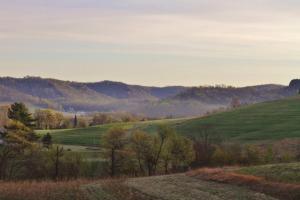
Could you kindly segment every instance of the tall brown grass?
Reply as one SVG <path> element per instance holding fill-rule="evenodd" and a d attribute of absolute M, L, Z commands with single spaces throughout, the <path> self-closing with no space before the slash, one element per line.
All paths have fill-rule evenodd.
<path fill-rule="evenodd" d="M 112 194 L 111 195 L 113 198 L 113 200 L 152 200 L 153 198 L 149 196 L 137 191 L 132 188 L 128 187 L 126 183 L 126 179 L 108 179 L 104 181 L 103 181 L 101 185 L 102 185 L 102 189 L 108 194 Z"/>
<path fill-rule="evenodd" d="M 229 171 L 222 168 L 203 168 L 201 169 L 195 170 L 187 173 L 188 176 L 196 177 L 204 180 L 213 181 L 217 182 L 230 184 L 247 187 L 255 191 L 261 192 L 283 200 L 300 200 L 300 185 L 294 184 L 288 184 L 284 183 L 272 182 L 268 181 L 261 177 L 255 177 L 257 176 L 238 174 L 233 172 L 229 170 Z"/>
<path fill-rule="evenodd" d="M 0 182 L 0 200 L 59 200 L 86 200 L 85 193 L 80 187 L 85 184 L 87 184 L 91 181 L 83 180 L 75 180 L 73 181 L 62 181 L 58 182 L 48 181 L 35 182 L 35 181 L 31 182 L 27 181 L 21 182 Z"/>
<path fill-rule="evenodd" d="M 39 182 L 35 181 L 13 182 L 0 182 L 0 200 L 90 200 L 94 199 L 113 200 L 151 200 L 152 198 L 138 192 L 131 188 L 126 185 L 126 179 L 106 179 L 97 181 L 83 180 L 61 181 L 56 182 L 52 181 L 43 181 Z"/>

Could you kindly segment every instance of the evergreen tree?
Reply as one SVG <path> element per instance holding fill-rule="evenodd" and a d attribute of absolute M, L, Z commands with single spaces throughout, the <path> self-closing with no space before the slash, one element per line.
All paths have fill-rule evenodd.
<path fill-rule="evenodd" d="M 42 141 L 44 147 L 49 149 L 51 147 L 52 143 L 52 137 L 49 132 L 48 134 L 47 132 L 47 134 L 43 136 Z"/>
<path fill-rule="evenodd" d="M 74 126 L 75 129 L 78 125 L 78 122 L 77 115 L 75 113 L 74 122 L 73 124 Z"/>
<path fill-rule="evenodd" d="M 34 120 L 31 113 L 30 113 L 28 109 L 25 105 L 26 104 L 20 103 L 13 103 L 8 110 L 8 118 L 13 120 L 18 121 L 22 123 L 27 127 L 32 128 L 34 125 Z"/>

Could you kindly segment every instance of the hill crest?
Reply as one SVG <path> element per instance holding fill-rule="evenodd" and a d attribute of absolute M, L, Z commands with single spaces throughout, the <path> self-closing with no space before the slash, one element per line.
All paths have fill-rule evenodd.
<path fill-rule="evenodd" d="M 179 86 L 155 87 L 135 85 L 131 85 L 121 82 L 107 81 L 103 81 L 87 83 L 60 80 L 48 78 L 32 77 L 28 76 L 23 78 L 0 77 L 0 103 L 11 103 L 17 101 L 21 101 L 33 107 L 44 108 L 50 108 L 68 112 L 113 112 L 117 111 L 128 112 L 154 117 L 173 116 L 179 117 L 201 115 L 209 111 L 224 107 L 228 107 L 233 98 L 238 98 L 242 104 L 249 104 L 279 99 L 294 95 L 298 92 L 297 86 L 284 86 L 271 84 L 238 88 L 232 87 L 187 87 Z"/>

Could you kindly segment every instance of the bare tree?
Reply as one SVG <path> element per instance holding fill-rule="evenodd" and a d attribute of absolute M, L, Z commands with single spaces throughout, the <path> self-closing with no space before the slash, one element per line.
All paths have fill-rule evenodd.
<path fill-rule="evenodd" d="M 51 154 L 51 158 L 54 165 L 54 179 L 57 180 L 59 178 L 61 165 L 61 159 L 64 155 L 64 148 L 59 146 L 57 146 L 53 148 Z"/>
<path fill-rule="evenodd" d="M 211 124 L 204 124 L 199 127 L 199 129 L 198 134 L 194 137 L 192 138 L 194 142 L 194 148 L 196 155 L 196 165 L 201 165 L 199 166 L 207 165 L 209 164 L 214 150 L 214 144 L 219 143 L 221 140 L 220 136 L 219 136 L 215 130 L 213 125 Z"/>
<path fill-rule="evenodd" d="M 116 171 L 117 161 L 118 163 L 117 155 L 124 147 L 126 143 L 126 132 L 124 129 L 116 127 L 115 127 L 111 129 L 104 135 L 103 134 L 102 141 L 103 147 L 106 149 L 107 153 L 107 157 L 109 158 L 110 162 L 110 167 L 111 175 L 112 177 L 116 175 Z"/>

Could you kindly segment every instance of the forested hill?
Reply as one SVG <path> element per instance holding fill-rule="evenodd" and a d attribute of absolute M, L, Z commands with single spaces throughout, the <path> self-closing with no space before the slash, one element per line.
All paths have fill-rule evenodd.
<path fill-rule="evenodd" d="M 24 102 L 32 107 L 43 108 L 51 108 L 68 112 L 72 111 L 93 112 L 97 111 L 104 112 L 123 111 L 141 114 L 153 117 L 160 117 L 169 115 L 176 116 L 186 116 L 199 115 L 223 107 L 228 107 L 233 99 L 237 99 L 242 103 L 248 104 L 284 98 L 288 96 L 294 95 L 298 92 L 297 80 L 293 81 L 292 87 L 288 86 L 274 85 L 264 85 L 240 88 L 226 87 L 184 87 L 180 86 L 160 87 L 150 87 L 135 85 L 130 85 L 120 82 L 104 81 L 92 83 L 85 83 L 65 81 L 53 79 L 45 79 L 38 77 L 32 77 L 18 78 L 4 77 L 0 79 L 0 103 L 5 104 L 20 101 Z"/>

